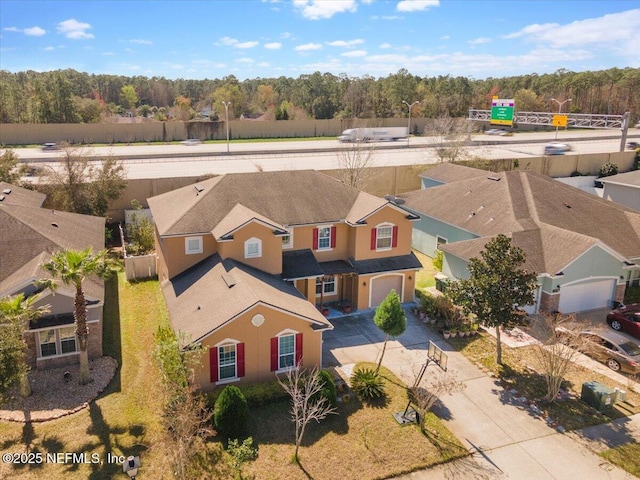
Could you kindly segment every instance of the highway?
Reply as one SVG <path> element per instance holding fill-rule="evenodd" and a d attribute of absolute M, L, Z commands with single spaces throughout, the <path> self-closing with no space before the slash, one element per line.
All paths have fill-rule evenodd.
<path fill-rule="evenodd" d="M 93 157 L 116 156 L 124 161 L 128 179 L 153 178 L 165 178 L 217 174 L 304 169 L 341 169 L 338 152 L 342 149 L 353 151 L 356 147 L 330 140 L 244 143 L 231 143 L 227 154 L 227 143 L 191 145 L 174 144 L 92 147 L 82 147 L 83 154 Z M 546 142 L 554 141 L 555 132 L 530 132 L 501 137 L 479 134 L 472 135 L 474 146 L 464 147 L 468 156 L 492 159 L 533 157 L 541 155 Z M 430 164 L 438 161 L 435 148 L 437 141 L 432 137 L 413 137 L 406 141 L 366 144 L 374 150 L 371 161 L 372 166 Z M 559 131 L 557 142 L 570 143 L 574 153 L 606 153 L 620 151 L 620 132 L 616 130 L 604 130 L 574 131 Z M 34 164 L 44 163 L 54 168 L 58 167 L 56 160 L 61 155 L 61 151 L 43 151 L 36 148 L 14 149 L 23 162 Z M 640 139 L 640 129 L 629 129 L 628 139 Z"/>

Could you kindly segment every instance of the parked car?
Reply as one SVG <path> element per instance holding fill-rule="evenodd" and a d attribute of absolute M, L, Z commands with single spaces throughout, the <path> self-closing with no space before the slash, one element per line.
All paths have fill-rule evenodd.
<path fill-rule="evenodd" d="M 565 152 L 573 150 L 571 146 L 567 144 L 555 142 L 553 142 L 546 145 L 544 149 L 544 155 L 563 155 Z"/>
<path fill-rule="evenodd" d="M 606 318 L 608 324 L 616 331 L 623 331 L 637 338 L 640 338 L 640 304 L 635 304 L 633 305 L 621 306 L 609 312 Z"/>
<path fill-rule="evenodd" d="M 181 142 L 183 145 L 192 146 L 201 144 L 203 142 L 199 139 L 195 139 L 191 138 L 193 139 L 188 139 Z"/>
<path fill-rule="evenodd" d="M 45 151 L 59 150 L 59 146 L 57 143 L 49 142 L 51 143 L 46 143 L 43 145 L 42 146 L 42 150 Z"/>
<path fill-rule="evenodd" d="M 625 372 L 635 375 L 640 374 L 640 345 L 632 341 L 632 339 L 623 334 L 609 330 L 585 330 L 575 333 L 585 343 L 581 349 L 583 353 L 603 363 L 612 370 L 619 372 Z M 557 330 L 567 334 L 575 334 L 568 330 L 559 326 Z"/>
<path fill-rule="evenodd" d="M 626 145 L 627 149 L 632 149 L 632 150 L 640 148 L 640 142 L 633 141 L 629 141 Z"/>

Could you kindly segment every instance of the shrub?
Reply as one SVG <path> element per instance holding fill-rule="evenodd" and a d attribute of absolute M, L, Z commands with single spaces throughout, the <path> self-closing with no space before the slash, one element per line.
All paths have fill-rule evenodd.
<path fill-rule="evenodd" d="M 276 380 L 272 381 L 252 384 L 241 385 L 237 387 L 242 392 L 249 407 L 257 407 L 266 405 L 277 401 L 286 400 L 289 396 L 282 389 Z M 215 404 L 217 399 L 223 390 L 215 390 L 217 391 L 207 393 L 207 402 L 211 409 L 215 409 Z"/>
<path fill-rule="evenodd" d="M 241 437 L 245 429 L 248 416 L 248 406 L 245 398 L 241 391 L 235 386 L 226 386 L 215 403 L 214 419 L 216 427 L 220 432 L 229 438 L 237 438 Z"/>
<path fill-rule="evenodd" d="M 337 390 L 333 376 L 329 372 L 325 370 L 318 371 L 318 378 L 322 385 L 322 389 L 319 393 L 319 398 L 326 398 L 331 406 L 335 406 L 337 401 Z"/>
<path fill-rule="evenodd" d="M 380 398 L 385 395 L 383 380 L 373 369 L 365 368 L 354 371 L 351 377 L 351 386 L 354 392 L 365 399 L 373 399 Z"/>
<path fill-rule="evenodd" d="M 615 175 L 618 173 L 618 166 L 615 164 L 608 161 L 605 164 L 600 167 L 598 175 L 598 178 L 610 176 Z"/>
<path fill-rule="evenodd" d="M 435 269 L 439 272 L 441 272 L 443 267 L 444 252 L 442 250 L 436 249 L 436 251 L 435 251 L 432 259 L 432 263 Z"/>
<path fill-rule="evenodd" d="M 625 292 L 624 301 L 625 304 L 629 304 L 640 303 L 640 286 L 636 286 L 632 287 L 627 287 Z"/>

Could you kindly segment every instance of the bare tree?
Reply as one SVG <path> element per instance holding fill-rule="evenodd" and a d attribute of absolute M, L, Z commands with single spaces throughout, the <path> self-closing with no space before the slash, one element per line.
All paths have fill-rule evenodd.
<path fill-rule="evenodd" d="M 426 415 L 440 398 L 445 395 L 450 395 L 465 389 L 466 385 L 458 380 L 455 373 L 438 372 L 435 378 L 428 382 L 424 380 L 415 386 L 408 388 L 408 394 L 410 402 L 412 403 L 418 415 L 418 424 L 422 433 L 425 433 L 425 419 Z"/>
<path fill-rule="evenodd" d="M 371 176 L 371 168 L 373 164 L 376 150 L 374 146 L 368 144 L 362 138 L 348 143 L 337 151 L 337 163 L 341 173 L 340 180 L 345 184 L 356 188 L 361 189 L 366 182 Z"/>
<path fill-rule="evenodd" d="M 425 127 L 424 135 L 429 138 L 429 142 L 435 147 L 435 151 L 439 162 L 451 162 L 467 160 L 469 155 L 467 148 L 470 143 L 470 126 L 466 120 L 447 116 L 441 116 L 429 122 Z"/>
<path fill-rule="evenodd" d="M 307 426 L 313 419 L 318 423 L 330 414 L 335 414 L 336 410 L 331 405 L 328 399 L 320 394 L 323 388 L 323 382 L 318 376 L 319 368 L 316 366 L 309 372 L 304 371 L 299 364 L 294 368 L 290 369 L 286 374 L 285 381 L 278 377 L 276 378 L 282 387 L 290 396 L 292 400 L 291 419 L 295 426 L 295 445 L 294 460 L 297 464 L 299 460 L 298 452 Z"/>
<path fill-rule="evenodd" d="M 589 349 L 589 342 L 583 339 L 579 334 L 583 327 L 578 323 L 574 315 L 550 314 L 539 315 L 532 324 L 532 334 L 540 341 L 533 348 L 538 367 L 545 379 L 547 388 L 545 399 L 550 403 L 555 401 L 560 390 L 561 384 L 566 376 L 574 366 L 577 356 Z"/>
<path fill-rule="evenodd" d="M 47 202 L 49 206 L 71 212 L 101 216 L 106 216 L 109 201 L 119 198 L 127 183 L 124 166 L 122 162 L 113 157 L 108 157 L 98 162 L 91 161 L 90 153 L 65 143 L 62 147 L 62 153 L 56 166 L 48 165 L 43 175 L 38 188 L 48 195 Z"/>

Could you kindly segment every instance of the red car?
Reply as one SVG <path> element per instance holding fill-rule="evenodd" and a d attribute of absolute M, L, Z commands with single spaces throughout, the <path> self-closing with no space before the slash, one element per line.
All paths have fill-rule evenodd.
<path fill-rule="evenodd" d="M 640 339 L 640 304 L 635 304 L 620 307 L 611 311 L 606 318 L 607 322 L 614 330 L 623 331 Z"/>

